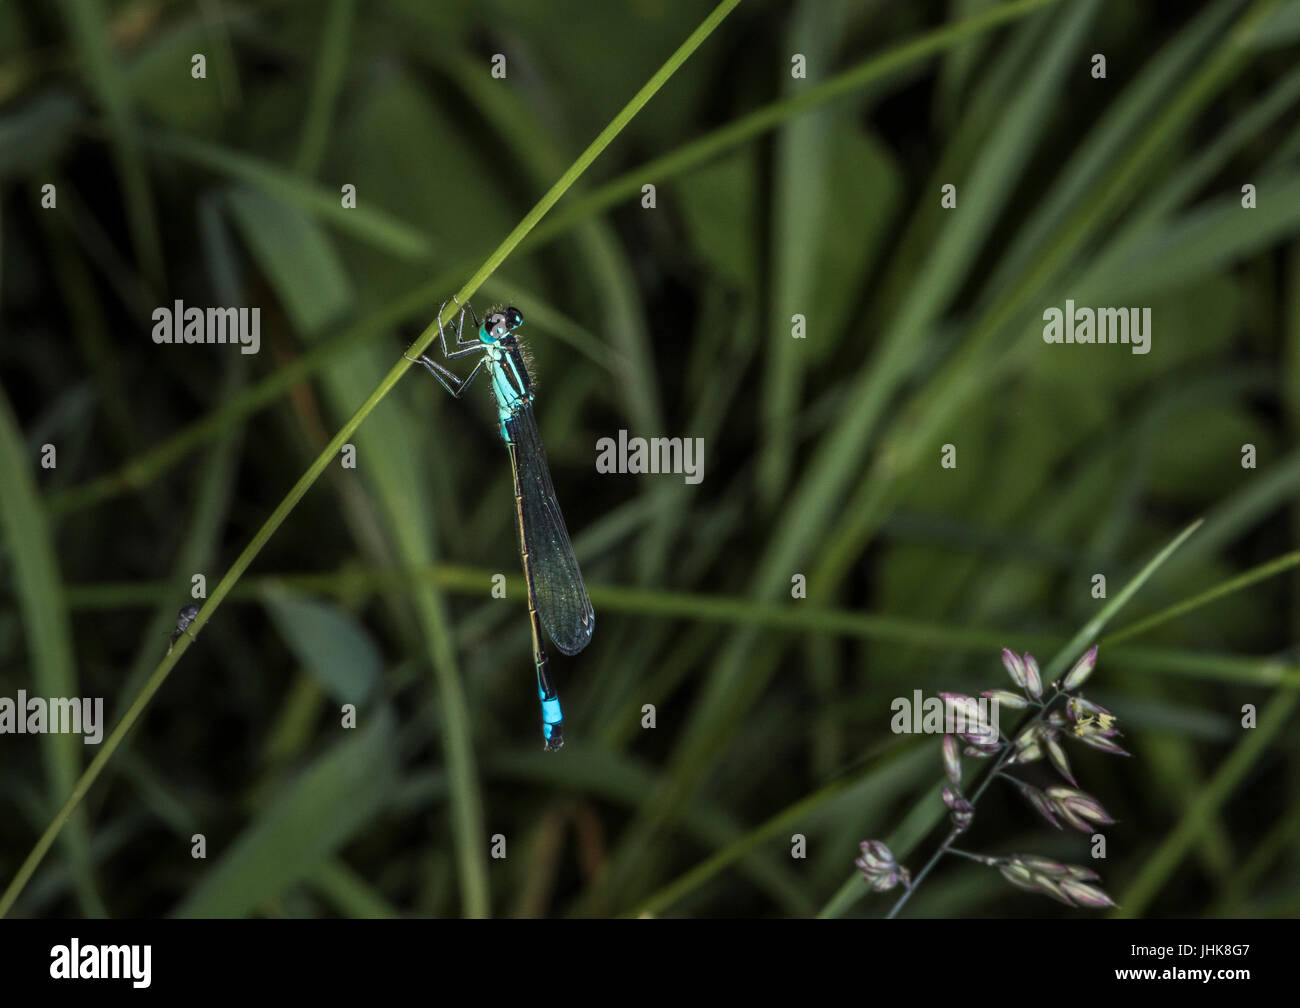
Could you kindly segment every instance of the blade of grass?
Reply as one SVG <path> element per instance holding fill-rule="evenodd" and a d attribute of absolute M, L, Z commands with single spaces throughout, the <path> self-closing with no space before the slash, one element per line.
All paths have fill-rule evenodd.
<path fill-rule="evenodd" d="M 317 174 L 326 144 L 332 114 L 344 77 L 356 0 L 331 0 L 326 13 L 315 76 L 295 162 L 295 169 L 300 175 L 309 178 Z"/>
<path fill-rule="evenodd" d="M 535 753 L 494 755 L 487 763 L 488 776 L 532 786 L 559 788 L 632 809 L 640 805 L 656 786 L 657 770 L 626 754 L 601 746 L 572 742 L 573 758 L 561 763 Z M 802 880 L 788 869 L 789 858 L 779 855 L 775 858 L 754 852 L 740 859 L 737 869 L 785 911 L 796 915 L 809 909 Z M 711 800 L 692 805 L 683 819 L 683 835 L 701 846 L 714 848 L 728 845 L 744 834 L 742 829 L 726 806 Z M 603 915 L 614 912 L 607 904 L 600 904 Z"/>
<path fill-rule="evenodd" d="M 477 763 L 473 745 L 473 725 L 462 672 L 458 664 L 454 635 L 443 595 L 424 582 L 411 587 L 408 593 L 433 671 L 438 703 L 429 717 L 443 752 L 453 790 L 453 824 L 460 877 L 463 912 L 468 916 L 483 917 L 489 913 L 488 852 Z M 364 471 L 365 485 L 376 502 L 391 552 L 406 570 L 429 566 L 435 555 L 433 528 L 437 525 L 436 509 L 430 505 L 430 487 L 421 478 L 426 474 L 408 463 L 418 453 L 407 418 L 391 409 L 377 411 L 354 439 L 361 457 L 369 459 Z M 356 401 L 386 365 L 387 354 L 377 347 L 367 347 L 324 372 L 322 384 L 335 413 L 346 416 L 349 404 Z"/>
<path fill-rule="evenodd" d="M 467 301 L 624 127 L 741 1 L 722 0 L 586 149 L 457 293 L 459 301 Z M 191 628 L 196 637 L 272 536 L 327 467 L 334 461 L 343 445 L 408 370 L 409 362 L 404 358 L 394 366 L 286 495 L 213 591 Z M 122 741 L 193 640 L 183 635 L 177 647 L 163 660 L 73 788 L 67 800 L 29 854 L 0 898 L 0 919 L 6 915 L 51 844 Z M 473 781 L 455 779 L 458 770 L 469 764 L 467 738 L 453 742 L 466 747 L 466 759 L 451 769 L 453 816 L 458 822 L 458 845 L 463 860 L 474 856 L 467 851 L 466 820 L 457 798 L 473 791 Z M 436 337 L 439 322 L 435 318 L 408 352 L 418 355 Z M 487 913 L 486 893 L 470 907 L 472 913 Z"/>
<path fill-rule="evenodd" d="M 579 224 L 570 240 L 581 258 L 568 268 L 576 281 L 593 287 L 592 308 L 608 335 L 610 364 L 622 391 L 617 405 L 628 414 L 628 427 L 651 431 L 664 428 L 654 358 L 632 269 L 609 223 L 590 219 Z M 467 57 L 452 54 L 438 57 L 445 74 L 464 94 L 467 100 L 515 153 L 514 158 L 535 179 L 551 178 L 564 166 L 561 153 L 550 134 L 540 128 L 535 111 L 522 101 L 517 92 L 496 88 Z M 639 581 L 650 584 L 659 577 L 670 553 L 668 544 L 682 519 L 682 508 L 669 506 L 655 510 L 650 527 L 643 531 L 637 554 Z"/>
<path fill-rule="evenodd" d="M 1275 738 L 1291 721 L 1291 716 L 1300 698 L 1300 688 L 1293 685 L 1277 691 L 1264 709 L 1255 728 L 1245 731 L 1241 740 L 1172 830 L 1157 847 L 1119 900 L 1119 906 L 1110 916 L 1129 918 L 1141 916 L 1190 850 L 1202 831 L 1208 827 Z"/>
<path fill-rule="evenodd" d="M 810 297 L 819 263 L 811 251 L 817 248 L 823 234 L 834 230 L 824 216 L 829 198 L 826 183 L 832 131 L 837 124 L 827 108 L 809 112 L 786 125 L 775 138 L 772 189 L 773 220 L 769 253 L 771 296 L 767 343 L 760 398 L 763 423 L 757 481 L 761 505 L 769 509 L 788 482 L 794 454 L 796 428 L 794 423 L 807 357 L 790 335 L 788 319 L 795 313 L 811 312 Z M 804 54 L 813 77 L 819 76 L 818 67 L 830 66 L 843 12 L 811 0 L 805 0 L 794 7 L 786 40 L 789 51 Z M 791 96 L 815 85 L 788 77 L 782 84 Z M 812 323 L 816 327 L 819 321 L 814 313 Z"/>
<path fill-rule="evenodd" d="M 146 486 L 202 445 L 218 437 L 232 423 L 275 401 L 350 348 L 396 327 L 417 312 L 430 310 L 439 304 L 440 294 L 455 278 L 449 274 L 443 274 L 312 348 L 255 385 L 223 401 L 218 408 L 154 447 L 134 458 L 119 470 L 75 487 L 49 495 L 45 504 L 52 515 L 63 517 L 111 498 Z"/>
<path fill-rule="evenodd" d="M 1293 851 L 1296 837 L 1300 834 L 1300 807 L 1293 806 L 1291 810 L 1278 820 L 1250 854 L 1234 871 L 1208 915 L 1213 917 L 1240 916 L 1238 908 L 1243 905 L 1251 889 L 1262 880 L 1270 868 Z"/>
<path fill-rule="evenodd" d="M 329 858 L 314 870 L 307 879 L 308 884 L 337 907 L 347 918 L 374 919 L 398 919 L 403 914 L 339 858 Z"/>
<path fill-rule="evenodd" d="M 1109 622 L 1136 594 L 1163 564 L 1167 562 L 1179 549 L 1204 523 L 1204 518 L 1198 518 L 1187 526 L 1129 581 L 1119 593 L 1107 601 L 1095 617 L 1086 623 L 1042 670 L 1044 684 L 1055 681 L 1064 670 L 1066 665 L 1074 660 L 1087 649 Z"/>
<path fill-rule="evenodd" d="M 165 285 L 162 245 L 135 126 L 128 105 L 127 92 L 118 57 L 111 50 L 111 35 L 102 3 L 98 0 L 61 0 L 61 8 L 78 55 L 78 61 L 88 79 L 91 88 L 105 108 L 114 145 L 114 156 L 125 195 L 128 224 L 134 247 L 144 273 L 155 290 L 163 290 Z"/>
<path fill-rule="evenodd" d="M 194 503 L 185 537 L 177 553 L 170 579 L 161 583 L 161 590 L 154 599 L 156 610 L 148 624 L 135 659 L 122 683 L 119 699 L 134 696 L 145 682 L 170 630 L 174 627 L 178 609 L 189 596 L 191 580 L 195 572 L 208 568 L 214 561 L 222 527 L 228 515 L 242 443 L 243 426 L 237 423 L 226 426 L 213 450 L 206 455 L 193 492 Z M 222 388 L 223 396 L 233 394 L 242 384 L 243 361 L 236 361 L 230 368 Z M 114 714 L 121 716 L 121 708 Z"/>
<path fill-rule="evenodd" d="M 394 726 L 391 713 L 382 706 L 372 715 L 367 726 L 349 732 L 276 795 L 213 864 L 195 860 L 201 878 L 171 914 L 177 917 L 244 917 L 311 875 L 371 819 L 383 810 L 398 777 L 391 742 Z"/>
<path fill-rule="evenodd" d="M 591 599 L 602 611 L 654 618 L 753 626 L 770 630 L 857 638 L 895 644 L 921 645 L 932 651 L 979 652 L 999 648 L 1013 635 L 1020 646 L 1041 652 L 1059 648 L 1062 638 L 1056 634 L 1012 632 L 810 606 L 794 611 L 786 606 L 737 597 L 644 590 L 589 583 Z M 1113 659 L 1146 670 L 1253 685 L 1286 683 L 1296 670 L 1276 660 L 1159 648 L 1113 647 L 1123 641 L 1150 631 L 1193 610 L 1300 565 L 1299 551 L 1284 555 L 1099 639 Z M 235 600 L 258 601 L 265 591 L 280 586 L 300 592 L 354 598 L 370 593 L 401 590 L 419 582 L 464 594 L 482 596 L 494 572 L 451 564 L 441 564 L 408 571 L 380 571 L 351 568 L 324 574 L 272 574 L 244 579 L 231 595 Z M 69 585 L 65 594 L 70 609 L 103 610 L 156 603 L 173 597 L 170 581 Z M 522 600 L 522 578 L 506 577 L 508 597 Z"/>
<path fill-rule="evenodd" d="M 558 212 L 523 244 L 520 251 L 530 251 L 566 231 L 577 221 L 635 196 L 648 178 L 662 180 L 702 164 L 773 129 L 801 113 L 854 92 L 993 29 L 1021 19 L 1060 0 L 1018 0 L 934 30 L 870 58 L 826 82 L 752 112 L 668 154 L 652 160 L 612 180 L 588 196 L 571 203 Z"/>
<path fill-rule="evenodd" d="M 571 270 L 594 285 L 599 302 L 596 312 L 608 334 L 610 363 L 624 389 L 625 408 L 636 427 L 652 431 L 663 428 L 654 372 L 654 361 L 645 327 L 644 315 L 626 258 L 609 224 L 589 219 L 575 224 L 574 247 L 582 257 Z M 481 116 L 514 152 L 514 159 L 528 170 L 529 177 L 540 182 L 556 176 L 564 167 L 563 156 L 551 132 L 543 128 L 534 109 L 529 107 L 517 92 L 500 88 L 478 71 L 477 62 L 460 53 L 438 54 L 439 66 Z"/>
<path fill-rule="evenodd" d="M 1116 98 L 1098 123 L 1081 142 L 1062 173 L 1017 236 L 988 283 L 989 291 L 1008 288 L 1011 278 L 1022 272 L 1074 209 L 1087 199 L 1088 193 L 1123 150 L 1134 134 L 1145 127 L 1154 111 L 1208 45 L 1223 30 L 1239 0 L 1228 0 L 1207 7 L 1144 65 L 1139 76 Z M 1182 171 L 1172 183 L 1182 183 Z"/>
<path fill-rule="evenodd" d="M 78 691 L 71 630 L 53 537 L 43 515 L 31 469 L 34 461 L 28 458 L 7 394 L 0 388 L 0 503 L 0 526 L 12 560 L 13 580 L 27 640 L 27 650 L 35 694 L 47 698 L 78 698 Z M 68 732 L 49 731 L 40 736 L 52 806 L 76 781 L 83 743 L 81 736 Z M 106 911 L 95 887 L 85 813 L 76 818 L 64 844 L 73 867 L 80 907 L 88 916 L 106 916 Z M 17 717 L 26 718 L 26 711 L 19 711 Z"/>
<path fill-rule="evenodd" d="M 783 834 L 792 827 L 806 830 L 810 820 L 833 801 L 850 796 L 855 804 L 883 806 L 894 799 L 897 791 L 906 786 L 916 784 L 921 773 L 933 765 L 933 754 L 928 747 L 913 746 L 888 753 L 856 776 L 847 776 L 824 787 L 782 810 L 748 833 L 735 840 L 642 901 L 635 912 L 635 916 L 653 915 L 674 904 L 763 843 Z"/>
<path fill-rule="evenodd" d="M 1192 597 L 1168 607 L 1108 635 L 1101 641 L 1106 644 L 1114 644 L 1142 634 L 1160 625 L 1184 615 L 1221 598 L 1300 565 L 1300 549 L 1283 555 L 1240 574 Z"/>
<path fill-rule="evenodd" d="M 343 208 L 340 195 L 269 162 L 189 136 L 154 131 L 143 134 L 143 143 L 149 149 L 243 182 L 332 224 L 343 232 L 375 246 L 398 258 L 416 262 L 426 262 L 440 251 L 431 238 L 388 212 L 361 202 L 354 208 Z"/>
<path fill-rule="evenodd" d="M 738 4 L 741 0 L 723 0 L 595 139 L 501 243 L 457 294 L 458 301 L 464 303 L 516 248 L 608 145 L 660 88 Z M 417 356 L 437 336 L 438 322 L 434 319 L 408 352 Z"/>

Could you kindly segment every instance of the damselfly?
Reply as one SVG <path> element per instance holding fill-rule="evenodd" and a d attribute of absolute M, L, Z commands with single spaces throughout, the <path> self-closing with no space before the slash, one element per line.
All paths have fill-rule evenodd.
<path fill-rule="evenodd" d="M 464 379 L 426 355 L 409 359 L 426 367 L 456 399 L 486 367 L 489 375 L 503 438 L 511 460 L 520 547 L 546 749 L 555 751 L 563 745 L 563 715 L 541 639 L 541 626 L 557 648 L 565 655 L 575 655 L 588 645 L 594 629 L 594 614 L 555 494 L 533 410 L 534 390 L 515 333 L 524 320 L 514 307 L 490 311 L 481 323 L 469 304 L 459 310 L 454 331 L 455 348 L 448 348 L 448 328 L 442 320 L 445 301 L 438 312 L 438 336 L 445 359 L 479 356 L 473 368 Z M 478 332 L 478 340 L 461 339 L 466 310 L 470 313 Z"/>

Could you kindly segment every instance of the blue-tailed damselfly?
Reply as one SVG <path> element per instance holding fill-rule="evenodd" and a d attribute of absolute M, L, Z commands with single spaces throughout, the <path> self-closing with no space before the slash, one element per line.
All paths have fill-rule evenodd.
<path fill-rule="evenodd" d="M 541 637 L 541 627 L 564 655 L 575 655 L 588 645 L 594 629 L 594 614 L 556 497 L 533 410 L 534 389 L 514 331 L 522 324 L 522 315 L 513 307 L 489 311 L 481 322 L 468 304 L 459 311 L 454 332 L 455 348 L 448 347 L 448 328 L 442 321 L 445 301 L 438 312 L 438 337 L 444 357 L 448 360 L 477 355 L 479 359 L 464 379 L 426 355 L 409 359 L 427 368 L 456 399 L 486 367 L 489 374 L 503 438 L 511 458 L 522 566 L 527 594 L 531 632 L 546 750 L 557 750 L 563 745 L 563 716 Z M 478 340 L 461 339 L 466 310 L 470 313 L 478 330 Z"/>

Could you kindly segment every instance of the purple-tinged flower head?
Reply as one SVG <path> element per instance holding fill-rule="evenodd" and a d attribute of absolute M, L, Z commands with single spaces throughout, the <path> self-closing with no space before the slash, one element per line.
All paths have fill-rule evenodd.
<path fill-rule="evenodd" d="M 944 708 L 946 720 L 954 722 L 960 720 L 969 725 L 982 723 L 983 719 L 978 700 L 966 694 L 947 692 L 940 692 L 939 696 L 944 702 Z"/>
<path fill-rule="evenodd" d="M 1075 788 L 1056 786 L 1046 789 L 1046 797 L 1053 810 L 1074 828 L 1084 832 L 1093 832 L 1096 826 L 1110 824 L 1116 822 L 1105 811 L 1098 800 Z"/>
<path fill-rule="evenodd" d="M 946 776 L 954 785 L 961 786 L 962 774 L 960 759 L 960 751 L 957 736 L 945 733 L 942 744 L 943 762 Z"/>
<path fill-rule="evenodd" d="M 1051 876 L 1063 876 L 1069 873 L 1068 866 L 1061 862 L 1039 855 L 1021 855 L 1012 855 L 1018 864 L 1022 864 L 1035 872 L 1047 874 Z"/>
<path fill-rule="evenodd" d="M 1023 661 L 1025 676 L 1025 687 L 1029 695 L 1036 699 L 1041 699 L 1043 686 L 1041 674 L 1038 664 L 1032 655 L 1026 652 L 1023 657 Z"/>
<path fill-rule="evenodd" d="M 1070 766 L 1064 750 L 1057 738 L 1054 730 L 1043 733 L 1042 741 L 1051 762 L 1058 773 L 1072 784 L 1077 783 L 1071 772 Z"/>
<path fill-rule="evenodd" d="M 1118 755 L 1130 755 L 1113 738 L 1122 734 L 1117 727 L 1117 718 L 1106 709 L 1081 697 L 1071 697 L 1066 706 L 1070 734 L 1085 744 L 1102 751 Z"/>
<path fill-rule="evenodd" d="M 961 833 L 968 830 L 973 820 L 974 809 L 970 802 L 958 790 L 944 785 L 941 794 L 944 802 L 950 811 L 950 819 L 956 832 Z"/>
<path fill-rule="evenodd" d="M 1000 707 L 1004 706 L 1011 709 L 1024 709 L 1029 706 L 1028 701 L 1020 695 L 1006 690 L 995 689 L 983 691 L 981 695 L 990 701 L 995 703 Z"/>
<path fill-rule="evenodd" d="M 1069 721 L 1075 729 L 1081 723 L 1092 725 L 1093 732 L 1110 736 L 1119 734 L 1118 729 L 1114 727 L 1118 719 L 1107 709 L 1081 696 L 1075 696 L 1068 699 L 1065 710 Z"/>
<path fill-rule="evenodd" d="M 910 887 L 911 880 L 909 872 L 897 863 L 890 849 L 880 840 L 868 840 L 860 844 L 861 855 L 854 863 L 862 872 L 865 879 L 874 891 L 881 892 L 890 890 L 901 882 L 906 887 Z"/>
<path fill-rule="evenodd" d="M 1013 858 L 1008 858 L 998 864 L 1000 874 L 1014 885 L 1032 891 L 1038 891 L 1034 879 L 1034 874 L 1031 869 L 1019 863 Z"/>
<path fill-rule="evenodd" d="M 1014 854 L 997 862 L 1000 873 L 1015 886 L 1040 893 L 1070 906 L 1100 908 L 1115 905 L 1108 895 L 1098 887 L 1089 883 L 1098 877 L 1095 872 L 1081 866 L 1065 864 L 1035 855 Z"/>
<path fill-rule="evenodd" d="M 1015 742 L 1015 753 L 1008 762 L 1022 764 L 1032 762 L 1042 758 L 1041 737 L 1044 729 L 1040 726 L 1036 725 L 1025 729 L 1017 738 Z"/>
<path fill-rule="evenodd" d="M 943 692 L 939 694 L 945 705 L 945 730 L 950 733 L 954 733 L 970 745 L 978 747 L 997 746 L 999 741 L 997 732 L 987 720 L 979 702 L 974 698 L 964 694 Z"/>
<path fill-rule="evenodd" d="M 1090 908 L 1097 909 L 1116 906 L 1113 900 L 1099 887 L 1073 879 L 1068 879 L 1061 882 L 1061 888 L 1073 901 L 1075 905 Z"/>
<path fill-rule="evenodd" d="M 1024 690 L 1026 685 L 1024 664 L 1021 657 L 1005 647 L 1001 652 L 1003 664 L 1016 686 Z"/>
<path fill-rule="evenodd" d="M 982 759 L 989 758 L 1000 753 L 1004 746 L 999 742 L 985 743 L 964 746 L 963 755 L 973 758 Z"/>
<path fill-rule="evenodd" d="M 998 751 L 1001 747 L 1001 743 L 997 734 L 989 725 L 981 725 L 979 731 L 971 731 L 958 733 L 959 738 L 971 746 L 992 752 Z"/>
<path fill-rule="evenodd" d="M 1019 779 L 1010 778 L 1024 797 L 1044 819 L 1056 828 L 1062 828 L 1056 817 L 1056 809 L 1046 794 L 1041 790 Z"/>
<path fill-rule="evenodd" d="M 1130 756 L 1128 752 L 1111 739 L 1100 735 L 1078 735 L 1080 741 L 1091 747 L 1107 753 L 1123 756 Z"/>
<path fill-rule="evenodd" d="M 856 863 L 864 871 L 878 872 L 892 869 L 896 862 L 891 850 L 880 840 L 868 840 L 860 844 L 861 855 Z"/>
<path fill-rule="evenodd" d="M 1061 687 L 1063 691 L 1069 691 L 1080 687 L 1089 677 L 1095 668 L 1098 652 L 1098 648 L 1095 644 L 1079 659 L 1064 679 Z"/>

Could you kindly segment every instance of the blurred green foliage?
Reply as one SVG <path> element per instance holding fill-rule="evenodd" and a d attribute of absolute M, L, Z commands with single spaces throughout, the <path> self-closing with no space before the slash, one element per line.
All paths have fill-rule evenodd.
<path fill-rule="evenodd" d="M 1094 693 L 1122 720 L 1130 761 L 1075 755 L 1078 778 L 1116 816 L 1102 878 L 1127 914 L 1300 914 L 1300 748 L 1286 728 L 1299 681 L 1295 560 L 1239 587 L 1227 580 L 1296 548 L 1300 387 L 1300 2 L 1135 4 L 1126 0 L 886 2 L 744 0 L 485 285 L 477 303 L 508 300 L 523 310 L 552 472 L 600 620 L 589 650 L 552 663 L 565 701 L 567 748 L 541 753 L 507 463 L 485 390 L 454 402 L 422 371 L 403 380 L 356 432 L 357 469 L 331 464 L 178 663 L 17 900 L 19 915 L 882 914 L 851 866 L 861 838 L 883 836 L 909 865 L 926 857 L 942 820 L 938 742 L 889 734 L 894 696 L 1003 687 L 998 646 L 1035 650 L 1045 664 L 1100 611 L 1091 576 L 1105 573 L 1111 597 L 1196 516 L 1207 522 L 1117 614 L 1107 633 L 1219 586 L 1214 600 L 1102 649 Z M 329 0 L 70 0 L 0 5 L 0 694 L 101 695 L 115 724 L 153 673 L 196 572 L 215 585 L 291 487 L 454 292 L 712 8 L 709 2 Z M 95 752 L 72 736 L 0 736 L 0 879 L 7 885 Z M 1054 915 L 1064 910 L 965 862 L 941 866 L 907 910 L 936 916 Z M 171 302 L 262 307 L 261 351 L 154 345 L 150 312 Z M 705 439 L 705 481 L 595 474 L 595 440 L 619 431 Z M 1152 308 L 1153 351 L 1043 344 L 1041 311 L 1066 302 Z M 1017 798 L 992 789 L 966 846 L 1082 859 L 1084 838 L 1049 832 Z M 507 602 L 489 597 L 493 573 L 510 577 Z M 1260 728 L 1241 731 L 1242 704 L 1262 710 Z M 790 859 L 793 833 L 808 836 L 808 859 Z M 808 57 L 808 79 L 791 78 L 791 53 Z M 492 834 L 507 837 L 507 859 L 488 858 Z M 789 598 L 794 573 L 808 577 L 808 599 Z M 357 704 L 358 728 L 341 728 L 342 703 Z M 57 469 L 38 467 L 45 443 L 57 446 Z M 957 469 L 939 467 L 943 444 L 957 446 Z"/>

